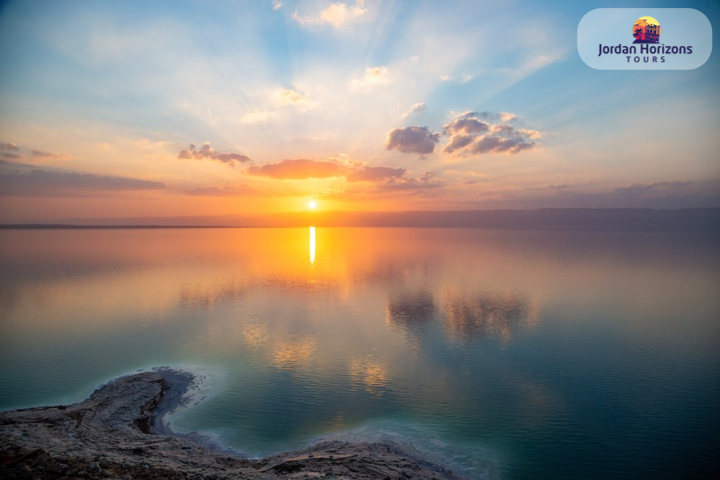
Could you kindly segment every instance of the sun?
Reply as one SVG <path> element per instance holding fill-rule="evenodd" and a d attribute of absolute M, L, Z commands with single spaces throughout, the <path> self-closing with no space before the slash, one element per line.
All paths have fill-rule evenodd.
<path fill-rule="evenodd" d="M 308 202 L 308 207 L 311 211 L 312 210 L 316 209 L 317 205 L 317 202 L 313 200 L 312 200 Z"/>

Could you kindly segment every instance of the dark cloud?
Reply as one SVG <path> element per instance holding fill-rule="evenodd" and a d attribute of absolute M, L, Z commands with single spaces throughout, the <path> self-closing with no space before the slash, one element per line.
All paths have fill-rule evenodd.
<path fill-rule="evenodd" d="M 234 166 L 236 162 L 244 163 L 250 161 L 250 158 L 244 155 L 236 153 L 218 153 L 212 148 L 208 142 L 204 142 L 198 150 L 195 144 L 190 144 L 188 148 L 180 151 L 178 155 L 178 159 L 208 159 L 215 160 Z"/>
<path fill-rule="evenodd" d="M 439 142 L 440 134 L 431 132 L 427 127 L 410 126 L 408 127 L 401 127 L 395 128 L 388 133 L 385 148 L 388 150 L 396 150 L 406 153 L 417 153 L 422 155 L 433 153 L 436 144 Z"/>
<path fill-rule="evenodd" d="M 26 158 L 25 154 L 21 153 L 20 149 L 15 143 L 9 142 L 11 143 L 0 143 L 0 160 L 8 160 L 12 161 L 20 159 Z M 30 150 L 30 155 L 35 158 L 72 159 L 70 155 L 61 153 L 41 151 L 32 149 L 34 150 Z"/>
<path fill-rule="evenodd" d="M 467 135 L 488 132 L 491 126 L 486 122 L 474 117 L 467 117 L 466 114 L 449 123 L 444 126 L 445 133 L 450 134 L 454 133 Z"/>
<path fill-rule="evenodd" d="M 376 166 L 365 166 L 349 170 L 346 174 L 346 180 L 349 182 L 357 182 L 366 181 L 375 182 L 402 177 L 407 171 L 403 168 L 398 167 Z"/>
<path fill-rule="evenodd" d="M 490 153 L 499 153 L 516 154 L 524 150 L 531 150 L 538 146 L 537 140 L 540 136 L 539 131 L 518 128 L 511 124 L 502 122 L 511 122 L 517 119 L 515 115 L 507 113 L 475 112 L 465 112 L 452 121 L 444 125 L 444 132 L 449 138 L 443 149 L 444 153 L 463 155 L 461 156 L 479 155 Z"/>
<path fill-rule="evenodd" d="M 106 176 L 75 172 L 33 169 L 28 171 L 16 171 L 0 173 L 0 195 L 9 196 L 59 196 L 112 191 L 124 191 L 154 190 L 166 188 L 164 183 L 124 177 Z"/>
<path fill-rule="evenodd" d="M 31 150 L 31 156 L 38 158 L 43 158 L 66 159 L 71 159 L 72 157 L 71 155 L 53 152 L 48 152 L 36 150 Z"/>
<path fill-rule="evenodd" d="M 19 148 L 15 144 L 11 142 L 5 143 L 0 142 L 0 161 L 8 162 L 9 161 L 11 162 L 25 157 L 25 155 L 19 152 Z"/>
<path fill-rule="evenodd" d="M 346 167 L 338 163 L 327 161 L 318 161 L 306 159 L 289 159 L 275 163 L 271 163 L 260 166 L 250 166 L 246 171 L 249 175 L 260 176 L 277 179 L 290 180 L 298 180 L 314 178 L 318 179 L 344 176 L 346 172 Z"/>
<path fill-rule="evenodd" d="M 13 152 L 15 151 L 8 151 L 4 152 L 0 152 L 0 159 L 8 161 L 13 161 L 25 158 L 25 155 L 21 153 Z"/>

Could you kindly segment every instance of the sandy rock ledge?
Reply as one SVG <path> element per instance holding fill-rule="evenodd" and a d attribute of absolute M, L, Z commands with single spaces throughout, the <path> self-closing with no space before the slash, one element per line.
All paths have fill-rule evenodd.
<path fill-rule="evenodd" d="M 445 467 L 423 459 L 421 454 L 391 442 L 355 443 L 332 441 L 319 443 L 300 451 L 278 454 L 259 460 L 248 459 L 201 445 L 189 438 L 173 435 L 162 422 L 162 416 L 182 404 L 182 398 L 192 379 L 190 374 L 168 368 L 122 377 L 100 387 L 85 401 L 67 406 L 43 407 L 0 412 L 0 478 L 15 479 L 210 479 L 348 478 L 357 479 L 460 479 Z"/>

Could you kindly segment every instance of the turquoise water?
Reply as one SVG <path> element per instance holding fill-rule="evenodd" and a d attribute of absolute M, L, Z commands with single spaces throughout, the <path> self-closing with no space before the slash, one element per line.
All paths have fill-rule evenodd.
<path fill-rule="evenodd" d="M 255 456 L 298 447 L 328 435 L 359 439 L 391 436 L 448 460 L 470 478 L 550 479 L 665 478 L 710 478 L 720 442 L 720 237 L 709 235 L 435 229 L 304 229 L 237 229 L 0 231 L 0 409 L 62 403 L 84 399 L 100 382 L 140 369 L 163 365 L 187 367 L 205 378 L 197 403 L 171 420 L 178 431 L 205 431 L 223 443 Z"/>

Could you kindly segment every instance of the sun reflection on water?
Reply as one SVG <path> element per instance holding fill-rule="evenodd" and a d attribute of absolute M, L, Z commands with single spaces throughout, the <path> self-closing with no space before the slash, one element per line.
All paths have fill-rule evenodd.
<path fill-rule="evenodd" d="M 316 233 L 314 225 L 309 228 L 309 247 L 310 259 L 310 263 L 314 268 L 315 260 L 315 247 L 316 243 L 315 241 L 316 237 L 315 235 Z"/>

